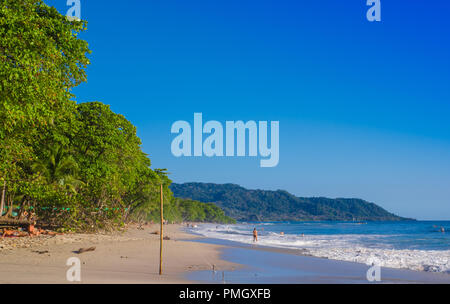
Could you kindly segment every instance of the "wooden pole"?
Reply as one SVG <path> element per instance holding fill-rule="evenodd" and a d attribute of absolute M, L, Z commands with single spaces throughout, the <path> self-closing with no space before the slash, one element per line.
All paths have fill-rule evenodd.
<path fill-rule="evenodd" d="M 159 271 L 159 275 L 162 275 L 162 266 L 163 248 L 163 219 L 164 221 L 163 212 L 163 186 L 161 183 L 160 190 L 160 196 L 161 200 L 160 211 L 160 234 L 160 258 Z"/>

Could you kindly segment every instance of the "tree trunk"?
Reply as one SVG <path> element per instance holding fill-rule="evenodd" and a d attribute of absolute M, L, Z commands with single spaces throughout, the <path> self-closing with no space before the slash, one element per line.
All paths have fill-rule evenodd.
<path fill-rule="evenodd" d="M 23 214 L 25 210 L 25 207 L 27 203 L 26 196 L 20 206 L 19 219 L 22 219 L 23 218 Z"/>
<path fill-rule="evenodd" d="M 6 181 L 5 179 L 3 186 L 2 194 L 1 198 L 0 209 L 0 217 L 2 216 L 4 207 L 5 194 L 6 190 Z"/>
<path fill-rule="evenodd" d="M 9 205 L 8 211 L 6 215 L 7 217 L 9 217 L 7 216 L 12 217 L 13 207 L 13 197 L 12 195 L 8 197 L 8 201 Z"/>

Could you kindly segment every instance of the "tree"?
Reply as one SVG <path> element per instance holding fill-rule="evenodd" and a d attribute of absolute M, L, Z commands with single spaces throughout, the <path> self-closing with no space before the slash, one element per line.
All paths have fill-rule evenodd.
<path fill-rule="evenodd" d="M 120 204 L 121 196 L 125 191 L 128 184 L 134 182 L 137 164 L 143 161 L 143 153 L 140 148 L 141 143 L 136 134 L 136 128 L 121 115 L 113 113 L 108 106 L 98 102 L 90 102 L 77 105 L 76 116 L 80 124 L 80 130 L 70 139 L 74 150 L 74 156 L 80 167 L 80 177 L 87 185 L 84 194 L 100 207 L 109 203 Z"/>
<path fill-rule="evenodd" d="M 3 181 L 2 193 L 1 191 L 0 206 L 0 218 L 3 214 L 4 206 L 5 199 L 6 185 L 6 180 Z"/>
<path fill-rule="evenodd" d="M 64 148 L 60 145 L 57 144 L 49 148 L 49 153 L 43 158 L 37 160 L 33 165 L 33 169 L 38 175 L 38 177 L 44 179 L 45 183 L 61 187 L 65 187 L 70 193 L 76 193 L 78 188 L 83 182 L 77 179 L 77 174 L 79 170 L 78 165 L 71 154 Z"/>
<path fill-rule="evenodd" d="M 25 180 L 29 177 L 22 167 L 35 157 L 33 147 L 37 146 L 45 135 L 52 131 L 58 123 L 74 113 L 75 102 L 71 101 L 71 89 L 86 80 L 85 68 L 89 62 L 87 55 L 89 51 L 87 42 L 80 39 L 76 36 L 86 28 L 86 22 L 71 22 L 54 8 L 48 6 L 41 1 L 35 0 L 0 0 L 0 162 L 0 178 L 6 185 L 6 189 L 12 189 L 12 182 L 18 180 Z M 58 141 L 62 137 L 55 136 L 54 140 Z"/>

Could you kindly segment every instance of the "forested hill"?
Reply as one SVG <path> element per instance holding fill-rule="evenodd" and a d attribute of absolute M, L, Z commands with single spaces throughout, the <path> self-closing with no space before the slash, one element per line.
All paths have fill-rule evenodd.
<path fill-rule="evenodd" d="M 350 221 L 354 220 L 361 221 L 393 221 L 412 220 L 397 216 L 374 204 L 360 199 L 350 198 L 352 199 L 339 198 L 333 199 L 321 197 L 314 197 L 310 198 L 302 197 L 297 197 L 285 191 L 249 190 L 234 184 L 191 183 L 179 184 L 173 183 L 170 187 L 173 192 L 175 197 L 187 198 L 204 202 L 213 202 L 224 210 L 226 215 L 231 217 L 239 221 L 310 221 L 319 220 Z"/>

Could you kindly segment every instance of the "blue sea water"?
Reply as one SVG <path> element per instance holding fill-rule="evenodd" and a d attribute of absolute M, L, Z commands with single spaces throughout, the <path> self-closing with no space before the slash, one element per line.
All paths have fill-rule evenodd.
<path fill-rule="evenodd" d="M 450 250 L 450 221 L 418 221 L 416 222 L 315 222 L 296 222 L 257 224 L 253 225 L 260 231 L 261 238 L 262 237 L 283 232 L 287 235 L 297 235 L 302 234 L 311 236 L 320 235 L 340 236 L 344 237 L 357 236 L 354 240 L 367 247 L 374 248 L 408 249 L 427 250 Z M 237 226 L 244 230 L 248 225 Z M 441 227 L 448 233 L 443 233 L 440 231 Z"/>
<path fill-rule="evenodd" d="M 408 221 L 406 222 L 282 222 L 242 223 L 231 225 L 222 225 L 204 224 L 192 229 L 191 232 L 211 238 L 220 239 L 255 245 L 283 248 L 298 249 L 310 255 L 332 259 L 366 263 L 369 259 L 376 258 L 384 266 L 409 269 L 442 272 L 450 272 L 450 221 Z M 258 243 L 253 243 L 252 232 L 255 227 L 258 231 Z M 442 227 L 445 232 L 441 231 Z"/>

